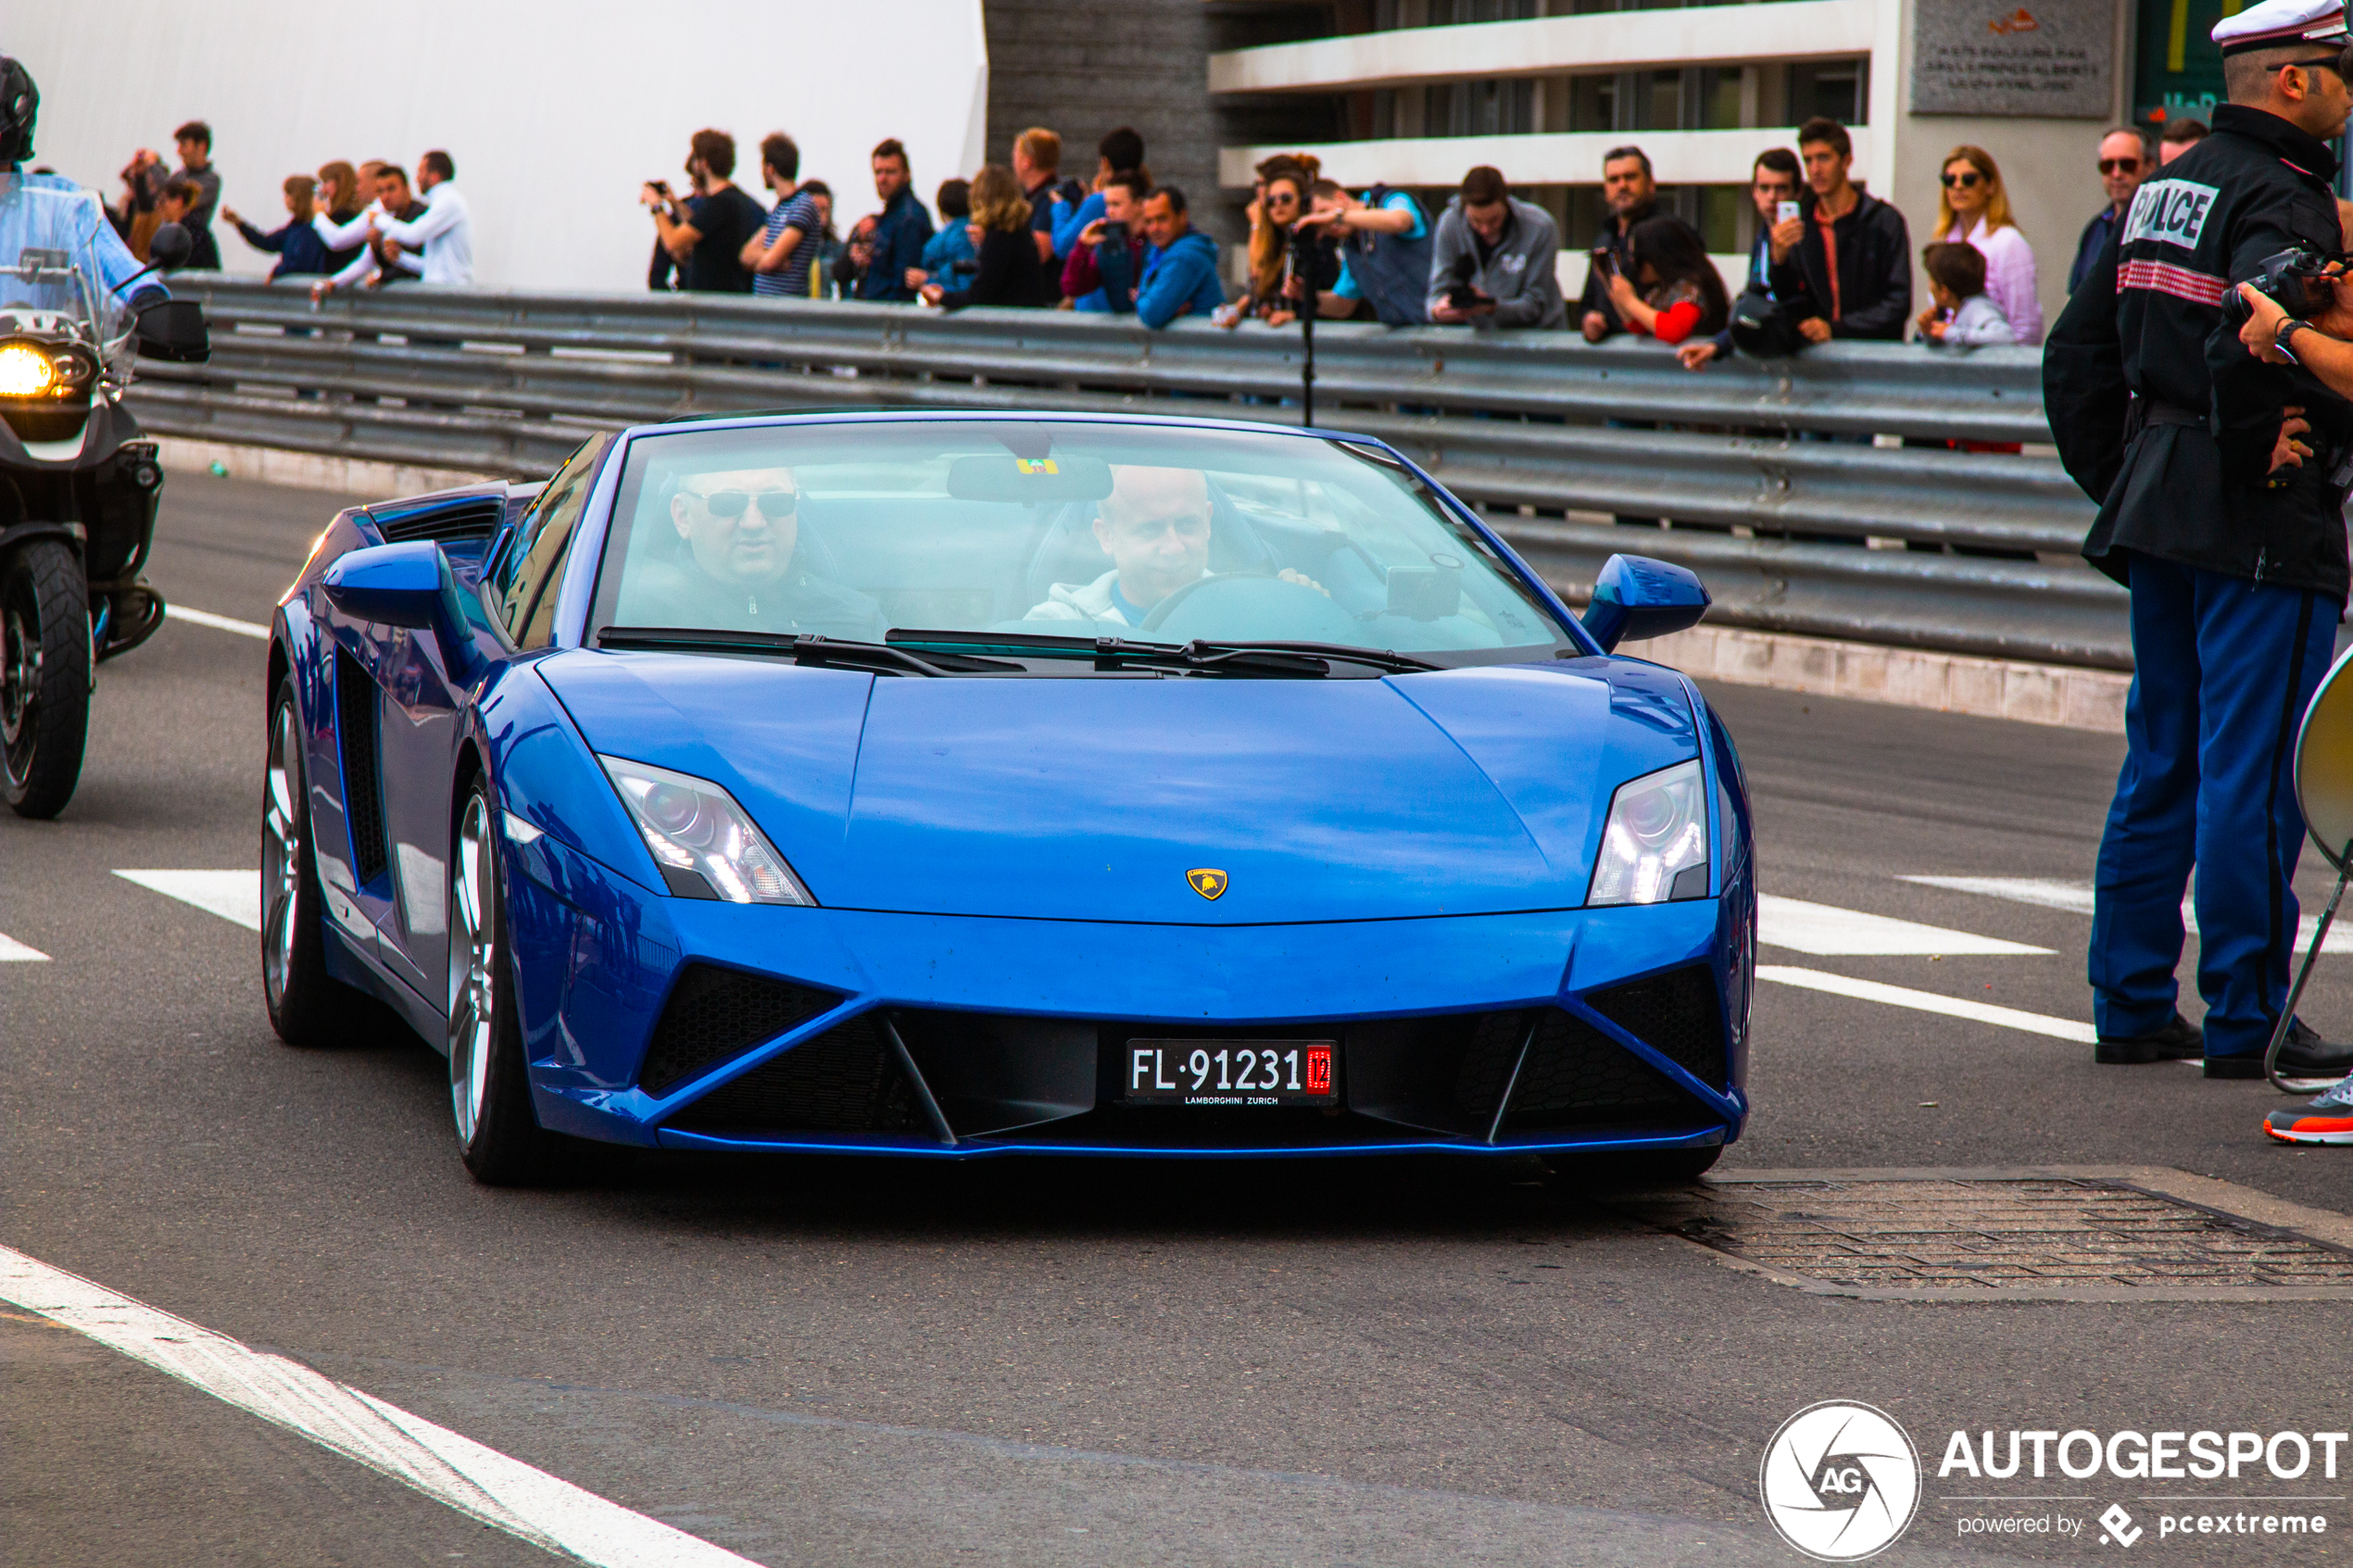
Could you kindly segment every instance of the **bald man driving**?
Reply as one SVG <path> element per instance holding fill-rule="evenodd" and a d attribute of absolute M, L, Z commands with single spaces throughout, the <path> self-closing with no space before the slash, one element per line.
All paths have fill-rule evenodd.
<path fill-rule="evenodd" d="M 1092 531 L 1114 566 L 1088 584 L 1051 584 L 1047 599 L 1028 611 L 1027 621 L 1091 621 L 1139 628 L 1153 608 L 1180 589 L 1209 575 L 1208 556 L 1212 527 L 1211 501 L 1205 475 L 1198 470 L 1113 464 L 1113 492 L 1099 504 Z M 1302 574 L 1287 569 L 1277 574 L 1283 580 L 1315 586 Z"/>

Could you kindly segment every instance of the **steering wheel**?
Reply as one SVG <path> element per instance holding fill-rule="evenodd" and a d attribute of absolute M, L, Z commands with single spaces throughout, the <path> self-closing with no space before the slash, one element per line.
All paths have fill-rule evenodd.
<path fill-rule="evenodd" d="M 1260 570 L 1208 575 L 1184 585 L 1154 606 L 1137 630 L 1147 633 L 1159 632 L 1176 621 L 1184 640 L 1256 640 L 1273 636 L 1285 640 L 1355 642 L 1355 622 L 1323 590 Z"/>

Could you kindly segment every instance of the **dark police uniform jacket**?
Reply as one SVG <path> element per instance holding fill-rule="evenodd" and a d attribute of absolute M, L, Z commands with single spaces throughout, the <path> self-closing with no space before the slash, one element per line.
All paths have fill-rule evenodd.
<path fill-rule="evenodd" d="M 2051 332 L 2044 368 L 2046 411 L 2066 470 L 2102 507 L 2082 553 L 2121 583 L 2128 551 L 2241 578 L 2313 590 L 2344 603 L 2348 583 L 2343 490 L 2330 480 L 2353 449 L 2353 407 L 2298 369 L 2259 361 L 2221 320 L 2223 295 L 2271 257 L 2299 243 L 2323 254 L 2341 249 L 2332 148 L 2273 115 L 2241 105 L 2218 107 L 2211 134 L 2146 182 Z M 2304 407 L 2315 456 L 2272 477 L 2267 473 L 2285 405 Z"/>

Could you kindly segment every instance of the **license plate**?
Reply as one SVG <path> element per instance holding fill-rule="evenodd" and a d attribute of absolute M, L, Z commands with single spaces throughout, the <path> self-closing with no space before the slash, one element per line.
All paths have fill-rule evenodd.
<path fill-rule="evenodd" d="M 1336 1042 L 1326 1039 L 1193 1040 L 1130 1039 L 1125 1048 L 1125 1103 L 1215 1106 L 1337 1105 Z"/>

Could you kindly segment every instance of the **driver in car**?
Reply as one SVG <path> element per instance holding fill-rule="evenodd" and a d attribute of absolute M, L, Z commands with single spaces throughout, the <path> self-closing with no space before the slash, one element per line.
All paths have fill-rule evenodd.
<path fill-rule="evenodd" d="M 1207 564 L 1213 520 L 1206 476 L 1199 470 L 1113 464 L 1113 492 L 1099 504 L 1093 528 L 1096 538 L 1114 564 L 1113 569 L 1087 584 L 1051 584 L 1048 598 L 1029 610 L 1026 621 L 1089 621 L 1139 628 L 1154 608 L 1184 587 L 1212 574 Z M 1287 568 L 1277 574 L 1281 579 L 1323 590 L 1304 575 Z"/>
<path fill-rule="evenodd" d="M 786 635 L 809 633 L 879 642 L 887 629 L 878 603 L 797 561 L 799 494 L 792 470 L 785 467 L 703 472 L 680 478 L 670 500 L 670 518 L 680 542 L 673 570 L 652 572 L 631 613 L 644 624 L 766 633 Z"/>

